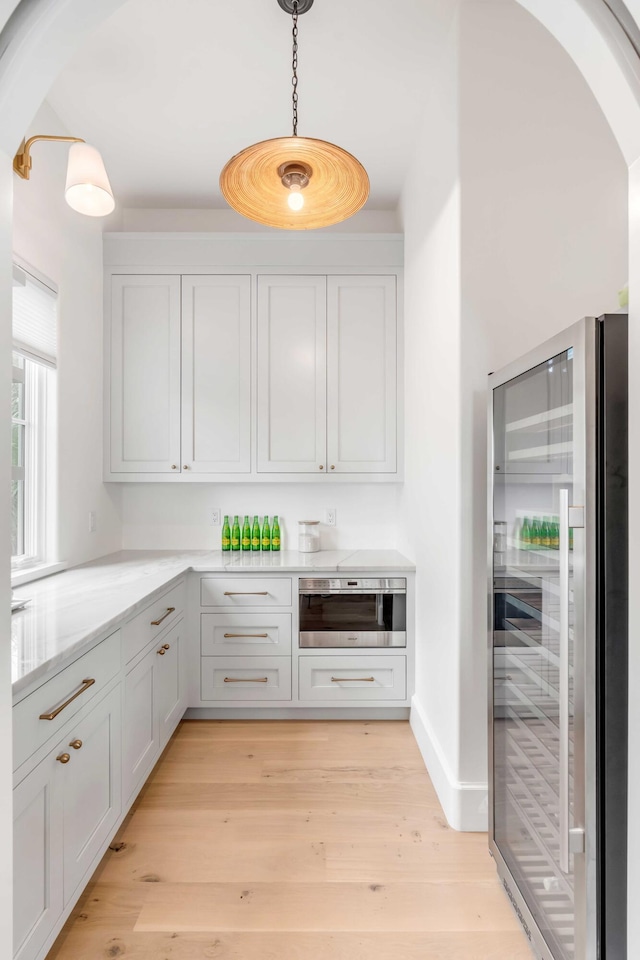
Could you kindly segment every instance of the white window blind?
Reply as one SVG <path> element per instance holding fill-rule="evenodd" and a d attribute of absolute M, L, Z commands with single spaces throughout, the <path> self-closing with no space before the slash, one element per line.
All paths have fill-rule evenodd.
<path fill-rule="evenodd" d="M 18 266 L 14 265 L 13 276 L 13 333 L 14 349 L 55 368 L 57 355 L 57 322 L 56 295 L 53 290 Z"/>

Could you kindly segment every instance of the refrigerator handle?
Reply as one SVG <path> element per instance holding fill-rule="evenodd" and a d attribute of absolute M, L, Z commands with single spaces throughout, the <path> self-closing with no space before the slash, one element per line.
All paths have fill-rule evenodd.
<path fill-rule="evenodd" d="M 569 784 L 570 780 L 569 759 L 570 733 L 570 691 L 569 636 L 570 584 L 569 572 L 570 550 L 570 528 L 584 528 L 584 507 L 569 507 L 569 489 L 561 489 L 559 493 L 559 587 L 560 591 L 559 670 L 559 815 L 560 841 L 559 864 L 562 871 L 568 875 L 570 854 L 584 852 L 584 829 L 570 827 L 570 797 Z"/>
<path fill-rule="evenodd" d="M 570 816 L 569 803 L 569 714 L 570 710 L 569 695 L 569 608 L 570 604 L 569 565 L 569 489 L 560 489 L 559 494 L 559 583 L 560 595 L 559 670 L 559 825 L 560 841 L 559 862 L 560 868 L 565 874 L 569 874 L 569 820 Z"/>

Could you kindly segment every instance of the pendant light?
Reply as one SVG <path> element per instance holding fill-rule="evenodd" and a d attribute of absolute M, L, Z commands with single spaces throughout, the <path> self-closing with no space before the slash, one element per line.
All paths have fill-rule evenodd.
<path fill-rule="evenodd" d="M 293 136 L 267 140 L 252 145 L 230 159 L 220 174 L 220 188 L 229 205 L 245 217 L 263 224 L 284 229 L 299 230 L 319 228 L 343 221 L 361 209 L 369 195 L 369 181 L 366 171 L 356 158 L 340 147 L 326 141 L 298 136 L 298 17 L 312 7 L 313 0 L 278 0 L 279 5 L 292 16 L 293 26 L 292 86 Z"/>

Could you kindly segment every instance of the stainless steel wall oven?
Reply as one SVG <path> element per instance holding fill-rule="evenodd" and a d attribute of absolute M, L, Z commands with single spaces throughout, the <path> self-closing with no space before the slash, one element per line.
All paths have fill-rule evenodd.
<path fill-rule="evenodd" d="M 387 647 L 406 647 L 406 578 L 387 578 L 369 579 L 342 578 L 338 579 L 300 579 L 299 584 L 300 647 L 342 647 L 346 648 Z"/>

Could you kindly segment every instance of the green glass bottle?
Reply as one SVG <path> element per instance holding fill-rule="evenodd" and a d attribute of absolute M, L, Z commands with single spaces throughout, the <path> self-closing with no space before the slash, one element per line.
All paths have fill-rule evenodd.
<path fill-rule="evenodd" d="M 271 535 L 269 521 L 268 516 L 265 516 L 264 519 L 261 538 L 261 547 L 262 551 L 271 551 Z"/>
<path fill-rule="evenodd" d="M 541 546 L 546 549 L 551 549 L 551 522 L 548 517 L 544 517 L 541 526 Z"/>
<path fill-rule="evenodd" d="M 241 547 L 243 551 L 249 551 L 251 548 L 251 529 L 248 515 L 245 515 L 242 533 L 241 543 Z"/>
<path fill-rule="evenodd" d="M 276 514 L 273 519 L 273 523 L 271 541 L 271 551 L 280 551 L 281 547 L 281 536 L 280 531 L 279 520 Z"/>
<path fill-rule="evenodd" d="M 531 545 L 531 526 L 528 517 L 525 516 L 523 520 L 520 535 L 520 541 L 521 549 L 526 550 L 530 549 Z"/>
<path fill-rule="evenodd" d="M 241 544 L 241 535 L 240 530 L 239 519 L 238 515 L 234 515 L 234 519 L 231 534 L 231 547 L 232 551 L 239 551 Z"/>
<path fill-rule="evenodd" d="M 260 527 L 257 514 L 254 517 L 251 538 L 251 551 L 259 551 L 261 546 L 261 542 Z"/>
<path fill-rule="evenodd" d="M 555 516 L 551 523 L 551 548 L 555 550 L 559 550 L 559 524 L 558 520 Z"/>
<path fill-rule="evenodd" d="M 222 551 L 230 551 L 231 547 L 231 534 L 228 515 L 225 515 L 223 525 L 222 531 L 221 546 Z"/>
<path fill-rule="evenodd" d="M 539 519 L 535 516 L 532 521 L 531 528 L 531 544 L 532 548 L 539 548 L 541 545 L 541 525 Z"/>

